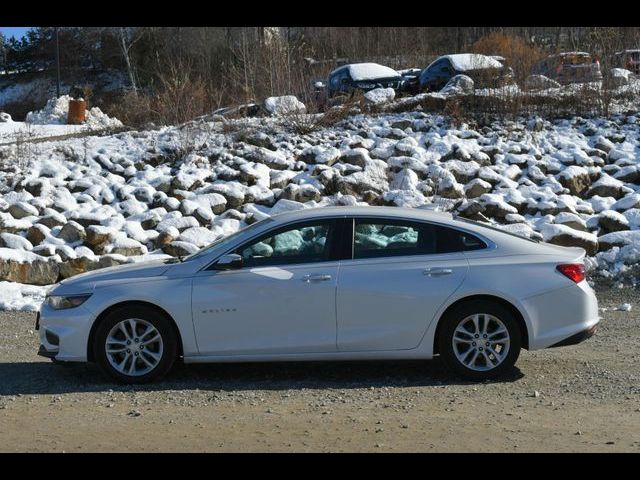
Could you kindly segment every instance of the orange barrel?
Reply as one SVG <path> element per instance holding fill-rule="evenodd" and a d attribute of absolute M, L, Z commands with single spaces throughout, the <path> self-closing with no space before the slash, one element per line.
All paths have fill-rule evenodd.
<path fill-rule="evenodd" d="M 86 112 L 87 102 L 84 100 L 69 99 L 69 103 L 68 116 L 67 123 L 76 125 L 81 124 L 85 121 L 86 117 Z"/>

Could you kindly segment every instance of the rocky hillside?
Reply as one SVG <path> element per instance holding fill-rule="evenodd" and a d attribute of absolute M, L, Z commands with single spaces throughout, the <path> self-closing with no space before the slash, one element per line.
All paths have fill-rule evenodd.
<path fill-rule="evenodd" d="M 483 126 L 454 128 L 444 117 L 417 112 L 353 116 L 335 125 L 303 135 L 293 133 L 291 118 L 262 118 L 227 120 L 217 117 L 163 129 L 40 143 L 28 149 L 16 144 L 0 149 L 0 279 L 43 286 L 88 270 L 155 257 L 191 254 L 214 240 L 266 216 L 286 210 L 328 205 L 372 204 L 445 209 L 476 220 L 491 222 L 509 231 L 563 245 L 578 245 L 588 250 L 590 267 L 605 275 L 624 275 L 640 256 L 640 169 L 638 165 L 640 116 L 621 115 L 608 119 L 573 118 L 549 122 L 536 118 L 488 123 Z"/>

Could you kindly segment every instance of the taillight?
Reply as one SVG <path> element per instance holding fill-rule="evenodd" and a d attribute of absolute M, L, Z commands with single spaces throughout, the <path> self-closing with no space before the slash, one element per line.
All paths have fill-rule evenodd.
<path fill-rule="evenodd" d="M 556 269 L 565 276 L 576 283 L 579 283 L 585 279 L 585 269 L 584 264 L 580 263 L 575 264 L 563 264 L 557 265 Z"/>

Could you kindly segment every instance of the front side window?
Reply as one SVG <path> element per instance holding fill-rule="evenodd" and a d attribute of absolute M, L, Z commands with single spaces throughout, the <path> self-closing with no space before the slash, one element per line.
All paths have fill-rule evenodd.
<path fill-rule="evenodd" d="M 244 267 L 269 266 L 291 264 L 321 262 L 329 260 L 331 243 L 334 227 L 334 222 L 316 222 L 318 223 L 297 224 L 296 226 L 286 227 L 238 248 L 235 253 L 241 255 Z"/>
<path fill-rule="evenodd" d="M 355 259 L 418 255 L 426 255 L 458 252 L 486 248 L 486 244 L 475 236 L 462 231 L 434 224 L 393 220 L 378 221 L 374 220 L 356 219 L 354 229 L 354 240 L 353 255 Z"/>

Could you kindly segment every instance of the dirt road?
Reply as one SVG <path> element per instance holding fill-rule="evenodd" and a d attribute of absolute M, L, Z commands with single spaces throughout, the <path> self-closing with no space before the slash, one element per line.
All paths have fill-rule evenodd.
<path fill-rule="evenodd" d="M 598 290 L 603 320 L 596 336 L 581 345 L 536 352 L 523 351 L 512 379 L 478 384 L 449 379 L 438 360 L 422 362 L 316 363 L 178 366 L 162 384 L 133 388 L 109 383 L 93 365 L 58 366 L 36 355 L 37 343 L 33 314 L 0 312 L 0 451 L 78 452 L 83 451 L 420 451 L 640 451 L 640 292 L 634 289 Z M 634 307 L 629 313 L 611 309 L 628 302 Z"/>

